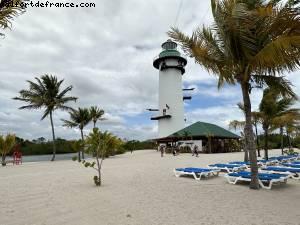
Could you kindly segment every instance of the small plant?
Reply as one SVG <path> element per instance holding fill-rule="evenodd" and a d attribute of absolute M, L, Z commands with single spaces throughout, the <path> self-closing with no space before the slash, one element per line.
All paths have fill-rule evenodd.
<path fill-rule="evenodd" d="M 14 134 L 8 134 L 5 136 L 0 135 L 0 151 L 2 160 L 1 161 L 2 166 L 6 166 L 6 160 L 5 162 L 6 156 L 10 151 L 11 151 L 15 144 L 16 143 L 15 136 Z"/>
<path fill-rule="evenodd" d="M 92 162 L 86 161 L 84 160 L 80 163 L 86 168 L 92 168 L 96 170 L 98 174 L 97 175 L 93 177 L 94 182 L 96 186 L 101 186 L 102 182 L 101 175 L 101 170 L 103 162 L 104 159 L 109 151 L 110 150 L 118 148 L 122 143 L 119 138 L 118 138 L 114 136 L 110 133 L 108 132 L 103 132 L 105 133 L 100 132 L 98 128 L 94 128 L 92 132 L 87 136 L 85 142 L 84 141 L 85 148 L 84 148 L 86 152 L 94 156 L 95 156 L 96 161 Z"/>

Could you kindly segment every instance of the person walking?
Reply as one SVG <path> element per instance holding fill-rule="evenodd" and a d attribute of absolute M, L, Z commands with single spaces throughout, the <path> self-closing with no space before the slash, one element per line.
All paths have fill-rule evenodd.
<path fill-rule="evenodd" d="M 163 157 L 164 153 L 164 145 L 160 145 L 159 149 L 160 147 L 161 157 Z"/>
<path fill-rule="evenodd" d="M 196 157 L 199 157 L 198 153 L 199 155 L 198 151 L 198 147 L 196 144 L 193 149 L 193 153 L 192 156 L 196 155 Z"/>

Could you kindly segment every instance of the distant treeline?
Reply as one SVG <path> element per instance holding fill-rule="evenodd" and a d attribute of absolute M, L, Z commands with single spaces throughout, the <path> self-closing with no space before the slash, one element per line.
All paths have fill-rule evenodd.
<path fill-rule="evenodd" d="M 270 134 L 269 136 L 268 145 L 269 149 L 277 149 L 281 148 L 281 136 L 278 134 Z M 300 136 L 296 136 L 298 137 L 292 137 L 290 138 L 291 144 L 292 147 L 296 148 L 300 148 Z M 284 148 L 288 148 L 289 146 L 289 141 L 287 136 L 285 135 L 283 135 L 283 144 Z M 259 139 L 259 144 L 260 148 L 263 148 L 264 146 L 264 135 L 258 135 Z"/>
<path fill-rule="evenodd" d="M 21 139 L 23 138 L 16 137 L 16 142 L 20 145 L 20 149 L 23 155 L 39 155 L 52 154 L 53 149 L 52 146 L 52 141 L 48 141 L 44 138 L 42 137 L 32 141 Z M 143 141 L 131 140 L 129 141 L 124 141 L 124 144 L 118 149 L 114 151 L 111 151 L 109 155 L 121 154 L 126 152 L 127 151 L 135 150 L 150 149 L 154 149 L 156 146 L 154 142 L 148 141 Z M 72 147 L 73 140 L 66 140 L 61 138 L 57 138 L 56 141 L 56 148 L 57 154 L 73 153 L 76 153 L 75 152 Z"/>

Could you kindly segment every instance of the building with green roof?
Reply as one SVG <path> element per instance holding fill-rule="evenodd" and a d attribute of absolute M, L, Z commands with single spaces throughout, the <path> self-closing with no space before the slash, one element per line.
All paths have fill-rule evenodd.
<path fill-rule="evenodd" d="M 209 153 L 228 152 L 233 151 L 232 147 L 232 143 L 234 140 L 237 141 L 241 138 L 237 135 L 221 127 L 214 124 L 199 121 L 195 123 L 176 132 L 164 138 L 157 139 L 157 143 L 162 143 L 188 142 L 192 143 L 201 140 L 202 147 L 200 146 L 203 152 Z"/>

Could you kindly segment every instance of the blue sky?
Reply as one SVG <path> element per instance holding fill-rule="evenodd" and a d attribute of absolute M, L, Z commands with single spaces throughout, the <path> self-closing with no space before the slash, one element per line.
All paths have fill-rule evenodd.
<path fill-rule="evenodd" d="M 42 111 L 25 111 L 17 110 L 23 103 L 11 100 L 20 90 L 28 87 L 25 80 L 32 80 L 36 77 L 46 73 L 55 75 L 60 79 L 64 79 L 65 86 L 72 85 L 74 90 L 69 94 L 80 97 L 76 104 L 70 104 L 75 108 L 96 105 L 105 110 L 107 120 L 100 123 L 100 129 L 110 131 L 124 138 L 142 140 L 157 137 L 157 123 L 150 120 L 151 114 L 144 109 L 158 106 L 158 71 L 152 67 L 153 58 L 161 51 L 161 43 L 168 39 L 166 33 L 174 24 L 189 35 L 197 26 L 208 25 L 213 22 L 210 10 L 210 0 L 182 0 L 182 7 L 179 8 L 181 0 L 143 1 L 137 0 L 104 0 L 100 3 L 96 1 L 96 8 L 28 8 L 26 12 L 13 21 L 11 30 L 7 30 L 5 38 L 0 40 L 0 86 L 1 90 L 0 101 L 0 133 L 4 134 L 10 132 L 27 139 L 34 139 L 42 136 L 51 140 L 51 130 L 49 118 L 40 121 Z M 225 86 L 218 91 L 216 78 L 189 59 L 183 79 L 183 87 L 196 87 L 192 101 L 187 101 L 185 107 L 185 115 L 187 119 L 187 125 L 197 121 L 204 121 L 214 123 L 228 129 L 229 120 L 244 119 L 242 114 L 235 105 L 242 100 L 239 87 Z M 54 115 L 55 130 L 58 137 L 69 139 L 76 139 L 80 137 L 79 129 L 70 129 L 62 127 L 61 119 L 68 119 L 68 113 L 56 111 Z M 296 93 L 300 94 L 299 86 L 300 80 L 299 72 L 285 75 L 293 82 Z M 254 110 L 257 109 L 262 94 L 261 90 L 254 90 L 251 96 Z M 91 125 L 85 128 L 84 132 L 89 133 Z"/>

